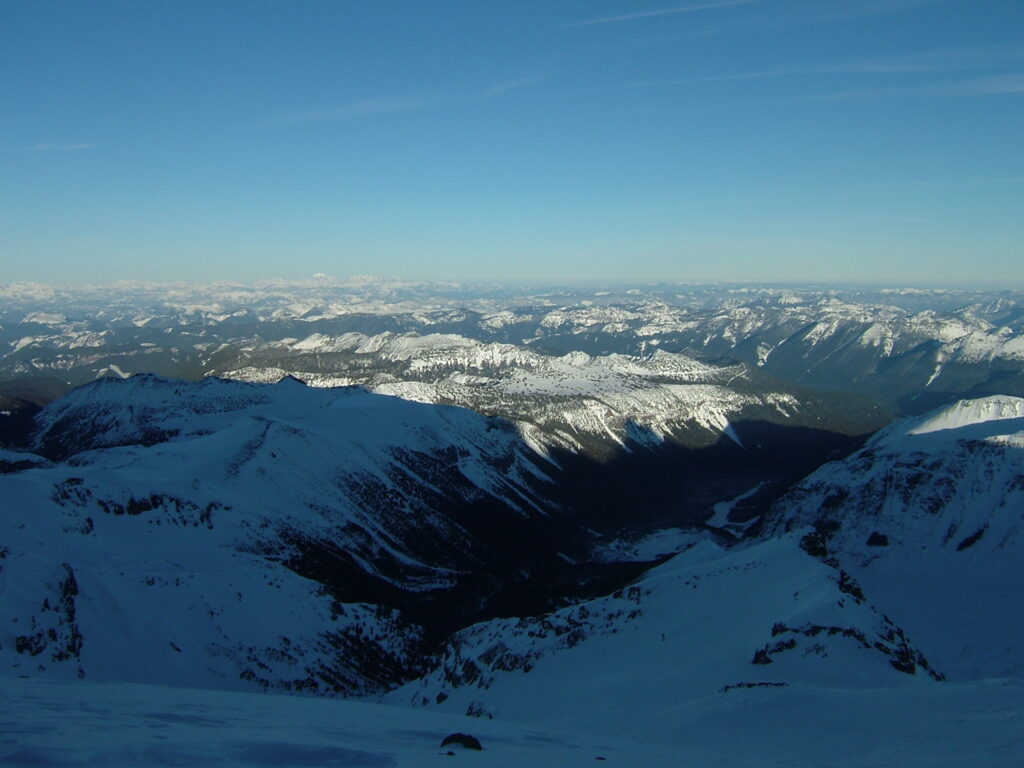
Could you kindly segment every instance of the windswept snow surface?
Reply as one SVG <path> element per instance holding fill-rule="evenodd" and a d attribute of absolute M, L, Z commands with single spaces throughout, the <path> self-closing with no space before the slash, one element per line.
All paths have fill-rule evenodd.
<path fill-rule="evenodd" d="M 468 764 L 498 768 L 568 768 L 601 765 L 647 768 L 728 766 L 732 768 L 818 768 L 825 765 L 846 768 L 1018 768 L 1024 755 L 1021 737 L 1024 687 L 1016 680 L 845 691 L 818 687 L 733 689 L 723 696 L 674 703 L 669 724 L 652 740 L 614 736 L 603 728 L 591 732 L 566 731 L 551 725 L 497 719 L 473 718 L 359 702 L 123 684 L 104 684 L 0 678 L 0 765 L 28 768 L 43 766 L 141 768 L 175 765 L 235 768 L 414 768 Z M 468 733 L 481 740 L 482 752 L 439 746 L 447 734 Z M 643 691 L 635 701 L 618 701 L 619 713 L 643 705 Z"/>
<path fill-rule="evenodd" d="M 1024 399 L 1016 397 L 995 396 L 974 400 L 962 400 L 952 406 L 940 409 L 915 420 L 890 429 L 879 441 L 902 430 L 911 435 L 919 435 L 931 432 L 960 429 L 974 425 L 985 425 L 983 429 L 998 433 L 1012 432 L 1019 425 L 999 423 L 1014 419 L 1019 420 L 1024 419 Z M 962 440 L 964 434 L 959 432 L 954 439 Z"/>
<path fill-rule="evenodd" d="M 507 722 L 490 722 L 358 702 L 121 684 L 66 683 L 0 678 L 0 765 L 22 768 L 97 766 L 152 768 L 160 766 L 223 766 L 227 768 L 414 768 L 467 763 L 498 768 L 590 766 L 603 764 L 647 768 L 705 765 L 673 748 L 612 739 L 603 735 L 570 733 Z M 474 753 L 459 746 L 440 747 L 441 741 L 452 732 L 468 732 L 480 740 L 483 750 Z"/>

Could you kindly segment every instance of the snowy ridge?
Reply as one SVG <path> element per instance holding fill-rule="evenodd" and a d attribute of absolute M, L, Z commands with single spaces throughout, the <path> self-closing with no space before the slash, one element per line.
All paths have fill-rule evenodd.
<path fill-rule="evenodd" d="M 907 434 L 915 435 L 942 430 L 949 430 L 977 424 L 988 424 L 995 431 L 1012 429 L 1012 425 L 990 424 L 1009 419 L 1024 419 L 1024 398 L 1001 396 L 992 397 L 973 400 L 961 400 L 953 406 L 932 413 L 917 420 L 915 425 L 906 430 Z"/>
<path fill-rule="evenodd" d="M 417 382 L 378 385 L 377 391 L 425 401 L 457 403 L 485 412 L 493 412 L 539 428 L 540 438 L 554 446 L 582 451 L 586 440 L 610 440 L 622 446 L 628 441 L 657 444 L 688 423 L 707 431 L 709 440 L 729 431 L 729 416 L 736 417 L 746 406 L 764 406 L 784 413 L 787 406 L 796 411 L 800 404 L 793 396 L 782 393 L 753 394 L 730 389 L 729 383 L 746 375 L 743 366 L 712 367 L 683 356 L 659 352 L 652 360 L 616 355 L 595 358 L 583 353 L 571 353 L 555 359 L 531 354 L 525 365 L 517 364 L 490 377 L 468 377 L 459 372 L 433 383 Z M 464 370 L 465 360 L 454 359 L 444 363 L 449 369 Z M 478 363 L 477 370 L 487 367 Z"/>
<path fill-rule="evenodd" d="M 543 561 L 545 554 L 514 538 L 534 518 L 539 533 L 559 511 L 536 492 L 548 482 L 512 429 L 465 410 L 415 404 L 358 390 L 314 390 L 292 381 L 266 386 L 211 380 L 193 385 L 149 376 L 103 381 L 80 389 L 41 412 L 39 448 L 73 455 L 62 463 L 0 475 L 4 504 L 0 590 L 6 595 L 0 615 L 0 662 L 5 670 L 139 682 L 175 682 L 221 688 L 253 686 L 349 693 L 371 690 L 407 676 L 415 666 L 422 630 L 393 609 L 362 604 L 386 597 L 394 605 L 406 595 L 439 594 L 468 581 L 486 597 L 487 579 L 469 575 L 486 562 L 491 575 Z M 501 552 L 486 532 L 494 525 L 506 526 Z"/>
<path fill-rule="evenodd" d="M 900 619 L 921 643 L 924 652 L 951 675 L 964 676 L 1020 674 L 1019 638 L 1024 636 L 1018 596 L 1024 584 L 1019 566 L 1024 548 L 1024 399 L 1009 397 L 993 397 L 972 401 L 962 401 L 920 417 L 902 420 L 881 431 L 864 448 L 840 462 L 826 465 L 797 485 L 774 505 L 763 526 L 762 537 L 774 536 L 784 531 L 814 524 L 821 533 L 824 545 L 871 591 L 878 594 L 887 612 Z"/>
<path fill-rule="evenodd" d="M 801 417 L 806 404 L 789 392 L 765 382 L 746 365 L 706 364 L 686 355 L 658 350 L 646 357 L 617 354 L 594 356 L 578 351 L 559 356 L 544 355 L 523 347 L 477 341 L 453 334 L 401 335 L 387 333 L 372 337 L 350 334 L 336 338 L 320 335 L 295 342 L 287 339 L 279 343 L 280 348 L 317 352 L 334 356 L 328 365 L 345 376 L 288 368 L 286 373 L 315 386 L 359 383 L 378 392 L 420 402 L 454 404 L 515 421 L 525 439 L 545 455 L 552 447 L 580 453 L 601 444 L 616 447 L 655 446 L 672 437 L 704 445 L 724 436 L 743 446 L 731 423 L 756 411 L 759 417 L 787 423 L 803 419 L 817 427 L 817 414 Z M 249 368 L 227 371 L 228 377 L 261 382 L 286 374 L 284 368 Z M 370 366 L 355 356 L 374 357 Z M 399 364 L 381 369 L 380 360 Z M 345 351 L 351 352 L 349 360 L 338 356 Z"/>
<path fill-rule="evenodd" d="M 270 390 L 208 378 L 198 386 L 151 375 L 134 376 L 128 388 L 117 386 L 114 379 L 101 379 L 91 386 L 77 389 L 73 394 L 51 405 L 36 417 L 36 439 L 33 449 L 52 453 L 56 441 L 66 440 L 68 431 L 81 443 L 64 447 L 67 452 L 76 452 L 85 448 L 103 448 L 136 443 L 143 444 L 157 442 L 180 433 L 192 419 L 193 429 L 209 429 L 198 425 L 197 416 L 213 417 L 267 405 L 271 402 Z"/>

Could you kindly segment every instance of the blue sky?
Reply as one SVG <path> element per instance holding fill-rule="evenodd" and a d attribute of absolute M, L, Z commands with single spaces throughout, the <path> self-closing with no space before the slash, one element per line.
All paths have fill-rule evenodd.
<path fill-rule="evenodd" d="M 626 280 L 840 281 L 1024 287 L 1024 2 L 1017 0 L 624 0 L 241 2 L 36 2 L 0 0 L 0 282 L 300 278 L 316 272 L 459 280 Z"/>

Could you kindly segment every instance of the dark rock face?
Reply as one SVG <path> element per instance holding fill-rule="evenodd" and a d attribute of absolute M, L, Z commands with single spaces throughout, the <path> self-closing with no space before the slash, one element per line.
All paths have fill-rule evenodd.
<path fill-rule="evenodd" d="M 450 734 L 443 739 L 440 746 L 443 747 L 454 744 L 459 745 L 466 749 L 478 750 L 479 751 L 483 749 L 482 745 L 478 739 L 471 735 L 459 732 Z"/>
<path fill-rule="evenodd" d="M 79 590 L 74 571 L 67 563 L 61 565 L 62 577 L 47 586 L 54 599 L 44 598 L 40 612 L 30 621 L 30 633 L 18 635 L 15 639 L 16 653 L 39 658 L 40 662 L 53 663 L 68 662 L 74 664 L 79 662 L 84 640 L 76 620 L 76 600 Z M 79 665 L 77 669 L 78 677 L 85 674 Z"/>
<path fill-rule="evenodd" d="M 962 551 L 976 544 L 982 537 L 988 529 L 988 525 L 986 524 L 959 542 L 956 548 L 958 551 Z"/>

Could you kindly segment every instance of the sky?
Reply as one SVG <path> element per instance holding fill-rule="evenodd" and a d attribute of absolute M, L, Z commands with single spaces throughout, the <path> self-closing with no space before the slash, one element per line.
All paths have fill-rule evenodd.
<path fill-rule="evenodd" d="M 509 281 L 823 281 L 1024 288 L 1024 1 L 1010 0 L 429 0 L 57 2 L 0 0 L 0 281 L 253 280 L 370 274 L 416 280 Z"/>

